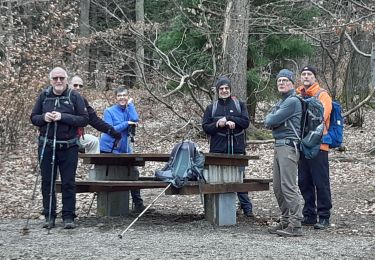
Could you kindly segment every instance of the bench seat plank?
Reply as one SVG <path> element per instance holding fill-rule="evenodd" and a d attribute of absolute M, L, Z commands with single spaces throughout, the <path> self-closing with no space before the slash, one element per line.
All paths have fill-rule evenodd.
<path fill-rule="evenodd" d="M 199 188 L 198 182 L 193 181 L 189 182 L 183 187 L 179 189 L 172 187 L 165 194 L 171 195 L 175 194 L 182 195 L 189 195 L 200 194 L 199 189 L 201 189 L 203 194 L 210 194 L 234 192 L 257 191 L 269 190 L 269 182 L 273 181 L 269 179 L 244 179 L 244 183 L 207 184 L 201 184 L 201 187 Z M 136 181 L 76 181 L 76 193 L 95 192 L 108 192 L 125 191 L 133 189 L 147 189 L 164 188 L 169 184 L 161 181 L 149 180 L 140 180 Z M 56 181 L 56 191 L 61 193 L 61 181 Z"/>

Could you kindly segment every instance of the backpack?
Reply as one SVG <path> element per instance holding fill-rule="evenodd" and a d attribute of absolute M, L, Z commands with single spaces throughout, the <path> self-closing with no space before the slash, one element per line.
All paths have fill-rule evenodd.
<path fill-rule="evenodd" d="M 59 106 L 61 102 L 67 101 L 72 106 L 73 112 L 75 109 L 73 102 L 71 100 L 71 95 L 72 89 L 70 88 L 68 88 L 68 90 L 64 96 L 56 97 L 48 97 L 52 90 L 52 86 L 50 86 L 45 89 L 44 89 L 42 93 L 43 93 L 42 97 L 43 105 L 49 100 L 55 100 L 55 106 Z"/>
<path fill-rule="evenodd" d="M 188 181 L 195 181 L 200 179 L 204 179 L 203 175 L 204 161 L 204 156 L 202 152 L 198 151 L 197 146 L 192 142 L 187 140 L 176 144 L 173 149 L 170 156 L 168 163 L 160 170 L 155 170 L 155 179 L 171 183 L 174 187 L 179 188 L 183 187 Z"/>
<path fill-rule="evenodd" d="M 321 103 L 318 98 L 319 94 L 317 96 L 307 97 L 304 98 L 299 96 L 295 96 L 300 100 L 302 106 L 301 127 L 301 136 L 298 135 L 296 130 L 294 126 L 289 122 L 292 127 L 295 134 L 300 141 L 300 151 L 302 151 L 306 159 L 311 159 L 315 157 L 319 152 L 322 141 L 324 125 L 324 109 Z"/>
<path fill-rule="evenodd" d="M 241 113 L 241 108 L 239 100 L 234 96 L 231 96 L 231 97 L 235 104 L 235 106 L 238 112 Z M 217 108 L 218 104 L 218 100 L 215 100 L 213 104 L 211 116 L 213 119 L 215 116 L 215 115 Z"/>
<path fill-rule="evenodd" d="M 344 119 L 341 113 L 342 109 L 341 105 L 337 100 L 333 100 L 332 103 L 332 110 L 330 116 L 330 125 L 327 134 L 323 136 L 323 143 L 328 144 L 330 148 L 336 148 L 341 146 L 343 141 Z"/>

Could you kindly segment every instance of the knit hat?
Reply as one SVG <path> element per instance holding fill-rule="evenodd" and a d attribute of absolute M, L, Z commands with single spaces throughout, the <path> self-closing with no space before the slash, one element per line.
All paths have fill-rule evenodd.
<path fill-rule="evenodd" d="M 218 78 L 217 79 L 215 83 L 215 87 L 218 92 L 220 86 L 226 85 L 231 88 L 231 83 L 230 79 L 226 76 L 221 76 Z"/>
<path fill-rule="evenodd" d="M 74 86 L 72 85 L 77 84 L 82 86 L 83 84 L 83 80 L 78 76 L 74 76 L 71 81 L 71 85 Z"/>
<path fill-rule="evenodd" d="M 317 71 L 315 67 L 309 65 L 307 66 L 306 66 L 301 69 L 301 73 L 305 71 L 309 71 L 313 73 L 315 77 L 317 72 Z"/>
<path fill-rule="evenodd" d="M 295 74 L 291 71 L 287 69 L 282 69 L 277 75 L 277 79 L 279 79 L 280 77 L 284 77 L 288 78 L 293 84 L 295 82 L 294 75 Z"/>

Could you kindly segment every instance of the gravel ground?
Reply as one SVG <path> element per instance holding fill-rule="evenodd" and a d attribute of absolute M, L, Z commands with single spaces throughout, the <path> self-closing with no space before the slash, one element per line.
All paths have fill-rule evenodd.
<path fill-rule="evenodd" d="M 334 234 L 330 231 L 317 231 L 311 228 L 304 229 L 305 236 L 298 238 L 284 238 L 268 234 L 265 227 L 254 221 L 246 219 L 240 217 L 238 225 L 230 227 L 216 227 L 209 224 L 199 216 L 185 214 L 176 219 L 176 215 L 160 215 L 156 213 L 147 215 L 136 223 L 136 226 L 125 234 L 124 239 L 120 239 L 116 236 L 130 223 L 131 219 L 107 218 L 98 219 L 94 217 L 79 219 L 79 228 L 72 230 L 64 230 L 58 222 L 57 228 L 51 230 L 49 236 L 46 230 L 40 229 L 40 221 L 32 220 L 30 224 L 30 232 L 27 236 L 21 234 L 20 229 L 24 224 L 25 220 L 1 220 L 0 229 L 0 259 L 249 259 L 374 259 L 375 243 L 375 238 L 368 236 L 348 236 L 344 234 Z"/>

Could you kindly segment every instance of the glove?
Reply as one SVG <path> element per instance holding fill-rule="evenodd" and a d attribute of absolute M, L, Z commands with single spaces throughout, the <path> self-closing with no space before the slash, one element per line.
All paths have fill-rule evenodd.
<path fill-rule="evenodd" d="M 108 134 L 112 137 L 117 140 L 120 140 L 122 137 L 121 133 L 116 131 L 114 128 L 110 128 L 108 131 Z"/>

